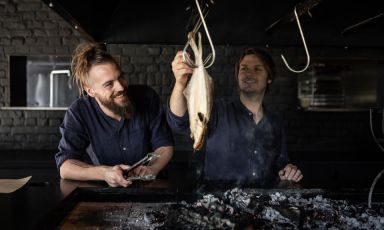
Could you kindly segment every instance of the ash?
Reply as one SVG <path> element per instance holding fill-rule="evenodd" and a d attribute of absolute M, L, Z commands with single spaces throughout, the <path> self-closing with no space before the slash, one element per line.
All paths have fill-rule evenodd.
<path fill-rule="evenodd" d="M 117 226 L 109 229 L 384 229 L 384 211 L 382 203 L 378 203 L 370 210 L 365 203 L 352 203 L 345 200 L 335 200 L 318 195 L 312 195 L 297 193 L 274 192 L 260 193 L 260 190 L 244 190 L 235 188 L 225 192 L 210 194 L 206 194 L 200 199 L 192 203 L 185 202 L 159 203 L 132 203 L 131 207 L 123 212 L 117 210 L 104 213 L 104 217 L 111 226 Z"/>
<path fill-rule="evenodd" d="M 208 194 L 204 195 L 203 198 L 191 204 L 184 202 L 173 206 L 169 209 L 168 218 L 162 226 L 157 227 L 157 229 L 384 229 L 384 218 L 382 206 L 376 209 L 368 209 L 367 204 L 352 204 L 345 200 L 334 200 L 318 195 L 306 198 L 302 197 L 300 193 L 294 194 L 286 194 L 279 192 L 264 194 L 250 191 L 246 192 L 237 188 L 235 188 L 218 195 Z"/>
<path fill-rule="evenodd" d="M 131 203 L 131 205 L 127 205 L 127 207 L 116 207 L 107 209 L 102 211 L 101 220 L 99 220 L 100 224 L 100 228 L 95 229 L 104 229 L 123 230 L 128 229 L 132 230 L 153 229 L 160 226 L 164 225 L 165 218 L 169 208 L 173 203 Z M 92 222 L 95 223 L 95 221 Z"/>

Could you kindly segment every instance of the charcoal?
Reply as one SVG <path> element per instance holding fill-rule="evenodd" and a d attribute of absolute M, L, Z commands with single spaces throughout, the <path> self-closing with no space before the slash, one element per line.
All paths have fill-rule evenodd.
<path fill-rule="evenodd" d="M 199 200 L 162 203 L 149 203 L 131 202 L 129 207 L 121 206 L 117 209 L 106 208 L 102 213 L 93 213 L 89 218 L 85 216 L 84 223 L 91 217 L 98 216 L 98 221 L 103 225 L 112 229 L 186 229 L 192 230 L 199 229 L 384 229 L 383 203 L 374 203 L 370 209 L 366 203 L 355 203 L 345 200 L 334 200 L 319 194 L 315 194 L 303 196 L 295 193 L 291 194 L 282 192 L 265 191 L 262 195 L 259 190 L 243 190 L 235 188 L 227 191 L 203 194 Z"/>
<path fill-rule="evenodd" d="M 376 211 L 369 210 L 365 204 L 351 204 L 344 200 L 333 200 L 320 195 L 304 198 L 296 194 L 290 195 L 279 192 L 272 193 L 267 195 L 263 194 L 242 191 L 241 189 L 236 188 L 227 191 L 220 195 L 205 194 L 203 198 L 194 203 L 190 204 L 184 203 L 179 219 L 184 225 L 189 225 L 198 226 L 197 229 L 245 229 L 249 228 L 260 229 L 323 229 L 367 228 L 384 228 L 384 217 L 379 214 L 380 210 Z"/>
<path fill-rule="evenodd" d="M 166 218 L 166 214 L 159 211 L 149 211 L 151 212 L 146 212 L 144 215 L 144 221 L 148 224 L 156 224 L 154 223 L 160 224 L 164 222 Z"/>

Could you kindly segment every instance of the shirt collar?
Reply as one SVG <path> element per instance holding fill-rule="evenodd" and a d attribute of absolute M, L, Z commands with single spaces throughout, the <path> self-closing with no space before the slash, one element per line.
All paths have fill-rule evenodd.
<path fill-rule="evenodd" d="M 232 100 L 234 103 L 236 107 L 237 108 L 241 111 L 242 111 L 247 114 L 252 113 L 241 101 L 239 96 L 232 98 Z M 264 115 L 268 113 L 268 111 L 264 105 L 265 104 L 262 104 L 263 110 Z"/>
<path fill-rule="evenodd" d="M 244 115 L 249 116 L 252 114 L 253 114 L 241 101 L 239 96 L 235 97 L 233 97 L 232 100 L 236 108 L 237 109 L 243 113 Z M 264 105 L 262 105 L 263 109 L 263 117 L 259 123 L 258 124 L 259 126 L 265 123 L 268 119 L 269 112 Z"/>

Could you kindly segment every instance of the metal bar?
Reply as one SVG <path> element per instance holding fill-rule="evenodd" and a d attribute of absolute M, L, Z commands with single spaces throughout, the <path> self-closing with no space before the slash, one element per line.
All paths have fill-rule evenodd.
<path fill-rule="evenodd" d="M 343 35 L 345 35 L 347 33 L 357 29 L 358 28 L 370 23 L 376 21 L 380 18 L 384 16 L 384 12 L 377 15 L 366 19 L 353 25 L 346 28 L 340 33 Z"/>
<path fill-rule="evenodd" d="M 304 14 L 305 13 L 309 12 L 309 10 L 313 8 L 319 4 L 322 0 L 309 0 L 303 3 L 300 3 L 295 6 L 297 15 L 300 16 Z M 267 33 L 271 33 L 272 32 L 274 28 L 278 27 L 280 25 L 290 22 L 294 21 L 296 18 L 294 13 L 290 11 L 289 13 L 278 20 L 274 22 L 269 26 L 265 29 L 266 34 Z"/>

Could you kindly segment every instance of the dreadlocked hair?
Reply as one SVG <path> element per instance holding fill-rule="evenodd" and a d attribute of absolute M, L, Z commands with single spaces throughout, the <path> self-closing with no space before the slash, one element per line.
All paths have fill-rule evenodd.
<path fill-rule="evenodd" d="M 115 58 L 106 51 L 106 47 L 103 44 L 87 42 L 84 42 L 77 46 L 73 54 L 72 59 L 71 66 L 71 70 L 73 77 L 73 79 L 77 85 L 79 89 L 79 95 L 84 96 L 85 91 L 85 87 L 89 84 L 88 80 L 88 74 L 90 70 L 93 65 L 109 63 L 114 64 L 116 68 L 120 68 Z"/>

